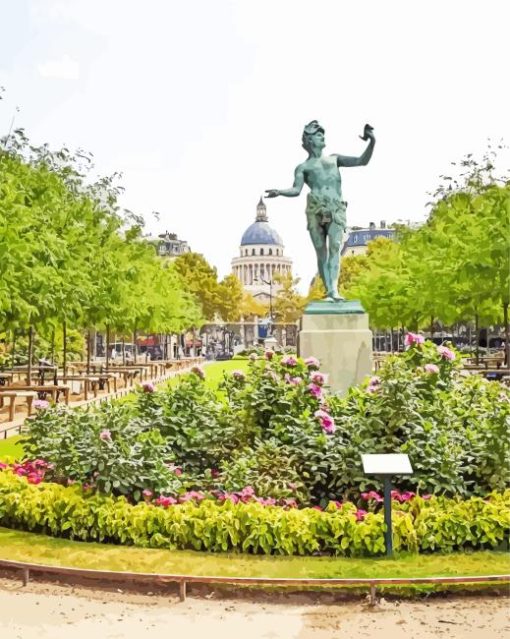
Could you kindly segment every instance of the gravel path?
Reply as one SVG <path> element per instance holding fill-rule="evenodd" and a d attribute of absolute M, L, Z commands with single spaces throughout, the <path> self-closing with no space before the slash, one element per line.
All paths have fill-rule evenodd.
<path fill-rule="evenodd" d="M 384 601 L 374 610 L 360 600 L 326 605 L 322 603 L 314 604 L 314 595 L 281 595 L 272 600 L 255 602 L 243 600 L 221 599 L 214 592 L 204 598 L 189 598 L 182 604 L 177 598 L 95 590 L 50 584 L 32 583 L 23 588 L 18 581 L 0 579 L 0 632 L 10 639 L 121 639 L 153 639 L 167 637 L 220 639 L 356 639 L 376 637 L 380 639 L 436 639 L 440 637 L 456 639 L 507 639 L 510 635 L 509 599 L 502 597 L 463 597 L 409 601 Z"/>

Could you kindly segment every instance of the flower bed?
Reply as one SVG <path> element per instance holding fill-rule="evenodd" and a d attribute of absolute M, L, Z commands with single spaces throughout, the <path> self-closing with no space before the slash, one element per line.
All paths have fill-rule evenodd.
<path fill-rule="evenodd" d="M 348 556 L 368 556 L 384 554 L 383 517 L 380 512 L 360 513 L 354 504 L 330 503 L 325 510 L 264 505 L 254 500 L 237 502 L 195 498 L 173 505 L 157 504 L 149 500 L 132 506 L 126 499 L 85 492 L 78 486 L 64 486 L 43 482 L 35 485 L 10 470 L 4 470 L 0 475 L 0 525 L 87 541 L 100 541 L 145 547 L 294 555 L 326 554 Z M 493 494 L 485 499 L 475 498 L 464 501 L 435 496 L 427 500 L 415 496 L 403 502 L 394 501 L 394 544 L 396 550 L 426 551 L 433 550 L 448 551 L 461 548 L 495 548 L 507 541 L 510 529 L 510 490 L 502 494 Z"/>
<path fill-rule="evenodd" d="M 51 465 L 45 471 L 45 480 L 65 484 L 76 482 L 104 494 L 124 495 L 132 502 L 143 501 L 148 493 L 168 503 L 192 492 L 236 496 L 249 486 L 261 500 L 281 504 L 293 499 L 298 505 L 326 507 L 332 501 L 354 501 L 359 509 L 365 509 L 362 493 L 382 489 L 377 479 L 363 475 L 361 453 L 404 452 L 410 456 L 415 474 L 395 480 L 400 492 L 466 497 L 504 490 L 508 486 L 510 389 L 474 376 L 466 379 L 458 374 L 458 358 L 452 349 L 425 342 L 420 335 L 407 335 L 407 352 L 388 359 L 378 374 L 340 398 L 329 393 L 326 374 L 319 370 L 320 364 L 314 357 L 304 361 L 291 354 L 281 355 L 268 350 L 262 355 L 251 353 L 248 371 L 234 370 L 224 376 L 219 395 L 207 387 L 204 370 L 197 367 L 174 386 L 158 391 L 146 384 L 133 402 L 108 404 L 84 411 L 40 407 L 24 445 L 29 459 L 40 459 Z"/>

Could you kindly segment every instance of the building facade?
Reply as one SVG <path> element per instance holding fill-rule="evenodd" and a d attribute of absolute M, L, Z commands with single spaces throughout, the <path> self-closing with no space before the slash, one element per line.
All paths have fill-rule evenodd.
<path fill-rule="evenodd" d="M 175 233 L 171 233 L 167 232 L 160 234 L 156 237 L 148 237 L 149 241 L 155 245 L 158 255 L 165 258 L 175 258 L 184 253 L 190 252 L 191 250 L 187 242 L 179 239 Z"/>
<path fill-rule="evenodd" d="M 269 225 L 266 206 L 261 197 L 257 206 L 255 222 L 250 225 L 243 234 L 239 249 L 239 255 L 232 260 L 232 273 L 240 280 L 244 289 L 261 302 L 269 301 L 270 296 L 275 294 L 280 285 L 273 281 L 276 274 L 291 274 L 292 266 L 292 259 L 284 255 L 284 246 L 280 235 Z"/>
<path fill-rule="evenodd" d="M 368 228 L 362 228 L 354 227 L 347 230 L 347 236 L 343 244 L 341 251 L 341 256 L 366 254 L 368 242 L 380 237 L 385 237 L 391 240 L 395 235 L 395 229 L 387 228 L 385 221 L 380 221 L 380 227 L 376 227 L 375 223 L 371 222 Z"/>

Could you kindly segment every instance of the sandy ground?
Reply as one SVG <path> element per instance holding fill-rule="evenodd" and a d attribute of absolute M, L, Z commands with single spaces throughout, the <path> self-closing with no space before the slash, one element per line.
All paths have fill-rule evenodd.
<path fill-rule="evenodd" d="M 152 639 L 166 637 L 221 639 L 358 639 L 370 637 L 381 639 L 429 639 L 440 637 L 458 639 L 508 639 L 510 635 L 509 598 L 481 596 L 420 599 L 412 601 L 383 601 L 375 608 L 369 608 L 362 599 L 325 604 L 323 597 L 318 604 L 315 595 L 279 595 L 258 601 L 222 598 L 215 592 L 200 598 L 190 597 L 182 604 L 176 597 L 157 594 L 131 594 L 120 591 L 114 592 L 32 582 L 25 588 L 16 580 L 0 579 L 0 632 L 11 639 L 82 639 Z"/>

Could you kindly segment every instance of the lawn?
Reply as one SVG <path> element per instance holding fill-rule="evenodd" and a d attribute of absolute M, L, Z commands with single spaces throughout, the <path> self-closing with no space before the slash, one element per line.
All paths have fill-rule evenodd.
<path fill-rule="evenodd" d="M 156 573 L 279 578 L 372 578 L 493 575 L 510 574 L 510 558 L 509 553 L 490 551 L 421 555 L 406 553 L 391 559 L 383 558 L 351 558 L 260 556 L 232 554 L 215 554 L 192 551 L 176 551 L 140 548 L 65 540 L 38 534 L 16 531 L 0 527 L 0 559 L 92 569 Z"/>

